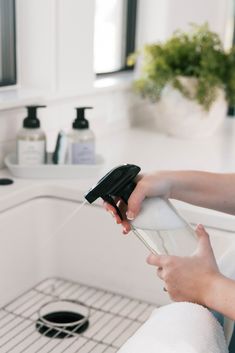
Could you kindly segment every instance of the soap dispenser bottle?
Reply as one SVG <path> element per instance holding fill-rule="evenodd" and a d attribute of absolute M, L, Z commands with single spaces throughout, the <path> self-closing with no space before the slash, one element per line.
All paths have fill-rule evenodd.
<path fill-rule="evenodd" d="M 137 216 L 131 223 L 132 230 L 151 252 L 155 254 L 164 254 L 182 256 L 189 256 L 197 249 L 197 238 L 195 233 L 191 226 L 186 222 L 171 203 L 170 201 L 157 197 L 145 198 L 142 203 L 140 212 Z M 100 197 L 105 201 L 112 205 L 116 210 L 121 219 L 123 216 L 115 201 L 117 199 L 121 199 L 128 205 L 128 200 L 136 185 L 135 179 L 140 171 L 140 167 L 130 164 L 126 164 L 113 169 L 102 178 L 93 188 L 89 190 L 85 197 L 88 202 L 92 203 Z"/>
<path fill-rule="evenodd" d="M 73 123 L 72 127 L 73 127 L 71 132 L 69 136 L 69 151 L 68 158 L 70 164 L 95 164 L 95 136 L 93 132 L 89 127 L 89 123 L 85 116 L 85 109 L 92 109 L 92 107 L 76 107 L 77 116 Z"/>
<path fill-rule="evenodd" d="M 28 113 L 27 117 L 23 120 L 23 128 L 19 132 L 17 136 L 17 159 L 19 165 L 38 165 L 46 163 L 46 135 L 40 127 L 40 122 L 37 116 L 37 109 L 47 107 L 43 105 L 31 105 L 26 107 Z"/>

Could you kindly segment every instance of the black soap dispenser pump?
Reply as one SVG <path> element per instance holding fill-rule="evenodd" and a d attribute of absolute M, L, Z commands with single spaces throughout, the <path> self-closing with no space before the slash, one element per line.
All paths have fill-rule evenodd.
<path fill-rule="evenodd" d="M 43 105 L 29 105 L 31 106 L 26 106 L 26 107 L 28 114 L 26 118 L 24 119 L 23 123 L 23 127 L 26 128 L 32 129 L 36 129 L 40 128 L 40 121 L 37 116 L 37 109 L 40 108 L 44 108 L 47 106 Z"/>
<path fill-rule="evenodd" d="M 44 132 L 40 127 L 40 121 L 37 116 L 37 109 L 47 107 L 43 105 L 31 105 L 26 107 L 28 113 L 26 118 L 23 121 L 23 128 L 19 132 L 17 136 L 17 156 L 18 164 L 23 165 L 35 165 L 44 164 L 46 161 L 46 136 Z"/>
<path fill-rule="evenodd" d="M 77 116 L 73 123 L 73 129 L 78 129 L 82 130 L 85 129 L 89 129 L 89 123 L 87 119 L 85 117 L 85 111 L 88 109 L 94 109 L 91 107 L 79 107 L 75 108 Z"/>
<path fill-rule="evenodd" d="M 91 165 L 95 163 L 95 136 L 93 132 L 89 127 L 89 121 L 85 117 L 85 111 L 88 109 L 94 109 L 91 107 L 76 107 L 76 118 L 73 122 L 72 126 L 72 130 L 69 136 L 69 163 L 72 164 L 91 164 Z"/>

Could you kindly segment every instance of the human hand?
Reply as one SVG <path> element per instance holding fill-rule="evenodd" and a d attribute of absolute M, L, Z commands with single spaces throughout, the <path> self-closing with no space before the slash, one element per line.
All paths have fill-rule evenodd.
<path fill-rule="evenodd" d="M 158 256 L 151 254 L 147 259 L 148 264 L 158 267 L 157 272 L 158 277 L 165 282 L 164 288 L 165 288 L 173 301 L 185 301 L 194 302 L 206 306 L 207 300 L 207 296 L 209 296 L 213 287 L 213 283 L 221 276 L 215 258 L 210 242 L 209 236 L 202 225 L 198 225 L 196 229 L 196 233 L 198 237 L 198 247 L 192 256 L 186 257 L 182 257 L 163 255 L 158 255 Z"/>
<path fill-rule="evenodd" d="M 117 224 L 121 224 L 123 228 L 123 234 L 127 234 L 131 229 L 129 221 L 133 220 L 138 214 L 141 208 L 141 204 L 146 197 L 157 197 L 170 198 L 171 184 L 170 172 L 154 172 L 156 173 L 145 175 L 139 175 L 136 180 L 137 184 L 128 201 L 128 207 L 119 197 L 115 201 L 123 216 L 123 220 L 122 221 L 117 212 L 113 206 L 106 202 L 104 202 L 104 206 L 107 211 L 111 213 L 115 220 Z"/>

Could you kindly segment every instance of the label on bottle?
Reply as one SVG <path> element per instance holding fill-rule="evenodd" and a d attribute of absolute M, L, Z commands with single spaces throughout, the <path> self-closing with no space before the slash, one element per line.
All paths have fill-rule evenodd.
<path fill-rule="evenodd" d="M 45 142 L 44 140 L 36 141 L 30 141 L 20 140 L 19 139 L 17 149 L 18 147 L 18 164 L 23 165 L 33 165 L 44 164 L 45 162 Z"/>
<path fill-rule="evenodd" d="M 79 142 L 75 143 L 72 143 L 71 146 L 71 163 L 74 164 L 95 164 L 95 147 L 94 142 Z"/>

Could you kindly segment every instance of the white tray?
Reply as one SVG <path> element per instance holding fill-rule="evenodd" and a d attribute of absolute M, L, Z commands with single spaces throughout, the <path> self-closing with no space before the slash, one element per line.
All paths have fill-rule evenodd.
<path fill-rule="evenodd" d="M 17 164 L 17 159 L 15 153 L 11 153 L 5 157 L 5 164 L 13 176 L 21 178 L 28 178 L 33 179 L 42 178 L 47 179 L 52 178 L 56 179 L 75 178 L 81 178 L 92 177 L 98 175 L 100 171 L 103 166 L 104 160 L 101 155 L 96 155 L 96 163 L 93 165 L 70 165 L 66 164 L 62 165 L 51 164 L 53 163 L 38 165 L 26 166 Z M 47 156 L 47 160 L 49 161 L 51 160 L 51 156 L 50 152 Z"/>

